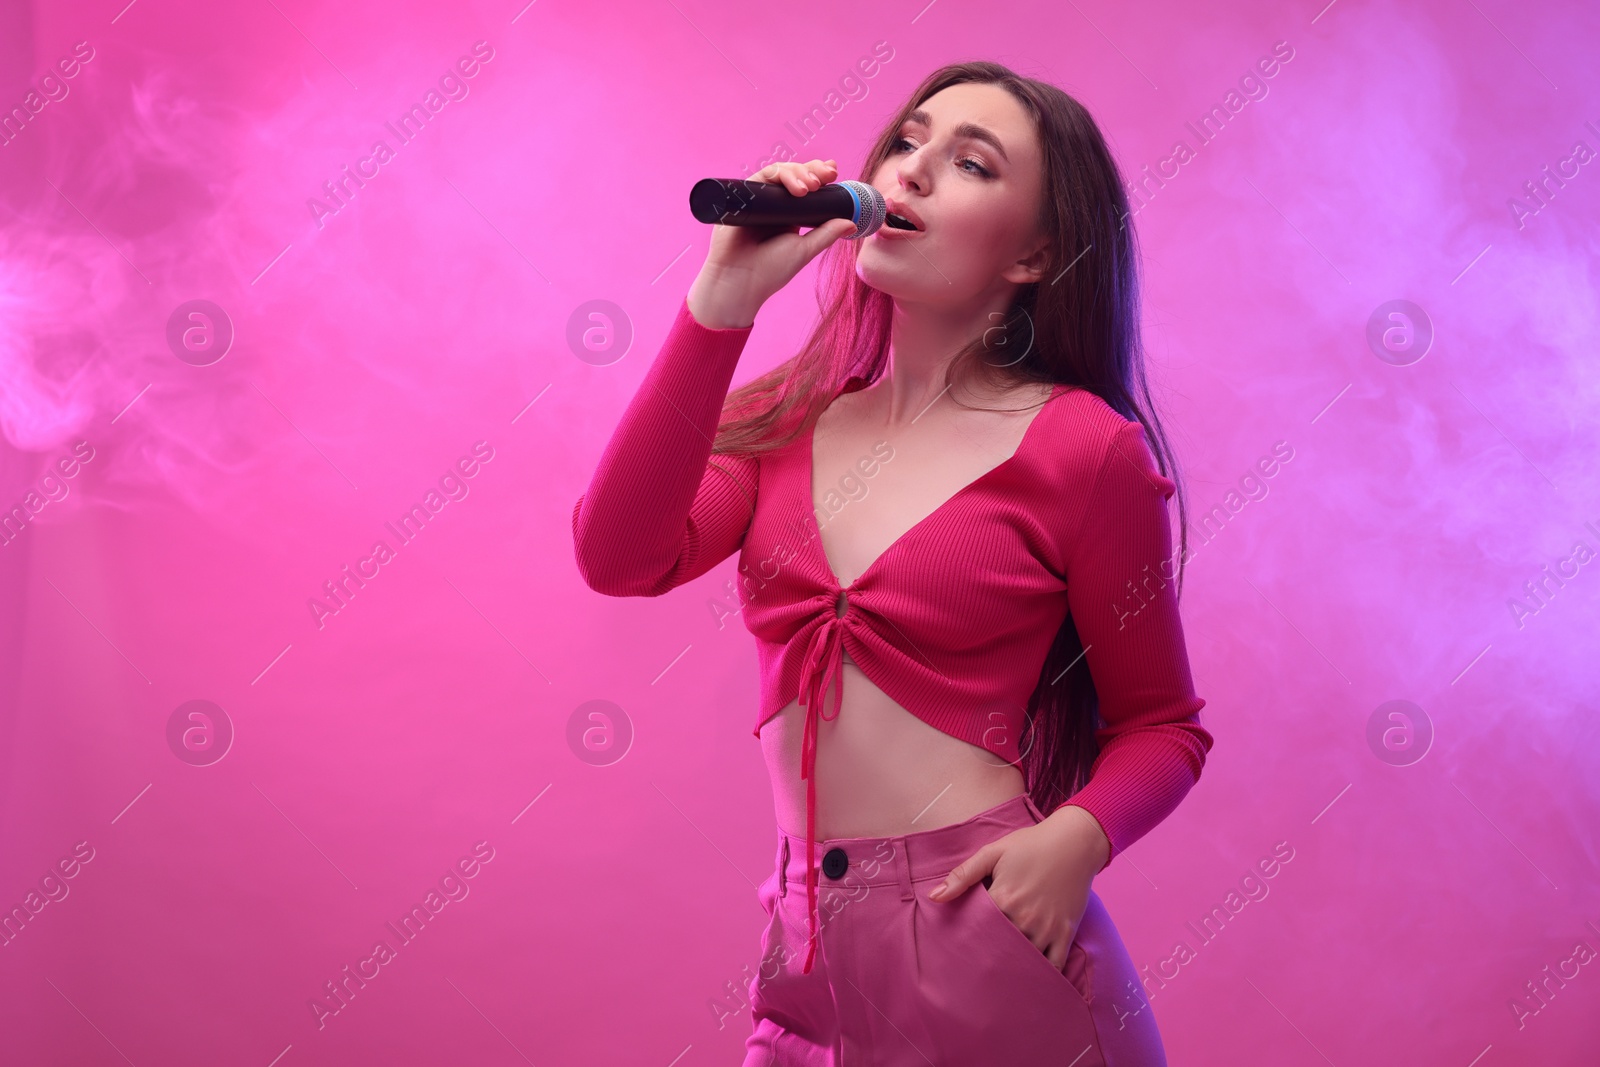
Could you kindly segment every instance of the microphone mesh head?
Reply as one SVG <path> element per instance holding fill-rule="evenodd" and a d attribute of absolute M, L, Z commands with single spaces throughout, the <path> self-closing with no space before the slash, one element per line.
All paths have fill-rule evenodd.
<path fill-rule="evenodd" d="M 884 224 L 887 212 L 886 203 L 882 194 L 872 185 L 858 181 L 848 180 L 836 183 L 850 190 L 855 197 L 857 208 L 854 220 L 857 224 L 857 230 L 846 239 L 856 240 L 869 236 Z"/>

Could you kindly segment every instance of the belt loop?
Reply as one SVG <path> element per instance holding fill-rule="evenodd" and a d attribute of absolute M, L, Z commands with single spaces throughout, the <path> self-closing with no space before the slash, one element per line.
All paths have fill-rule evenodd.
<path fill-rule="evenodd" d="M 906 837 L 893 838 L 893 846 L 897 854 L 895 858 L 895 865 L 901 891 L 901 901 L 913 901 L 915 896 L 911 881 L 910 860 Z"/>
<path fill-rule="evenodd" d="M 779 862 L 779 897 L 786 897 L 787 891 L 787 883 L 786 878 L 789 861 L 789 836 L 785 833 L 782 837 L 781 854 Z"/>

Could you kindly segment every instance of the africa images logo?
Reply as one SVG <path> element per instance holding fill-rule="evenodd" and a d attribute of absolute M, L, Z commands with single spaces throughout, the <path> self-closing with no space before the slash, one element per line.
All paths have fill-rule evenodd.
<path fill-rule="evenodd" d="M 453 67 L 438 78 L 437 88 L 430 86 L 422 96 L 420 103 L 413 103 L 397 120 L 383 124 L 397 142 L 393 147 L 385 137 L 374 142 L 368 155 L 357 159 L 353 171 L 348 164 L 341 165 L 342 175 L 322 183 L 326 200 L 316 197 L 307 199 L 307 207 L 319 230 L 324 229 L 326 217 L 340 213 L 367 182 L 377 177 L 383 167 L 396 158 L 397 149 L 410 143 L 449 102 L 463 101 L 471 91 L 467 80 L 474 78 L 495 55 L 493 48 L 481 39 L 472 46 L 472 55 L 459 57 Z"/>
<path fill-rule="evenodd" d="M 473 443 L 471 454 L 462 456 L 438 479 L 438 489 L 430 487 L 419 502 L 414 504 L 396 520 L 384 522 L 385 529 L 394 537 L 395 544 L 392 548 L 386 539 L 377 539 L 368 555 L 357 560 L 353 570 L 349 563 L 342 565 L 340 575 L 323 582 L 324 597 L 312 596 L 307 599 L 308 610 L 319 631 L 323 629 L 327 618 L 338 614 L 350 605 L 357 593 L 380 574 L 383 567 L 397 558 L 397 549 L 411 543 L 448 503 L 465 500 L 470 491 L 469 479 L 475 478 L 486 464 L 495 459 L 494 449 L 485 439 Z"/>

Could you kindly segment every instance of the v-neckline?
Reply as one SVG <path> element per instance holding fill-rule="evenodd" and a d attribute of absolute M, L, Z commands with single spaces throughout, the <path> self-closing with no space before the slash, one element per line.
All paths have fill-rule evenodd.
<path fill-rule="evenodd" d="M 959 498 L 1015 461 L 1029 445 L 1031 437 L 1045 410 L 1067 387 L 1057 382 L 1052 387 L 1050 395 L 1033 415 L 1014 452 L 995 466 L 962 486 L 895 539 L 869 563 L 857 578 L 847 585 L 841 583 L 827 556 L 816 515 L 814 480 L 815 463 L 814 442 L 817 420 L 813 421 L 804 439 L 804 467 L 803 492 L 807 515 L 811 518 L 812 536 L 818 558 L 835 591 L 849 593 L 874 573 L 880 565 L 917 531 L 928 524 Z M 854 380 L 869 384 L 861 375 L 851 375 L 829 401 L 829 406 L 845 393 L 856 391 L 848 388 Z"/>

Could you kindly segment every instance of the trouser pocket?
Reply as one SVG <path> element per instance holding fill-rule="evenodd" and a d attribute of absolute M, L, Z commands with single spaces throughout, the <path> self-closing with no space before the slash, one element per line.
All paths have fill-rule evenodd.
<path fill-rule="evenodd" d="M 953 900 L 941 902 L 919 899 L 918 934 L 922 965 L 919 983 L 929 1022 L 938 1029 L 942 1062 L 1003 1063 L 1027 1067 L 1071 1063 L 1076 1067 L 1105 1067 L 1105 1060 L 1087 998 L 1087 960 L 1081 947 L 1069 951 L 1068 966 L 1084 982 L 1081 986 L 1051 962 L 999 908 L 980 881 Z M 937 882 L 918 883 L 919 898 L 925 890 Z"/>
<path fill-rule="evenodd" d="M 1000 908 L 989 893 L 986 880 L 973 886 L 969 891 L 980 895 L 982 903 L 978 910 L 984 917 L 984 927 L 993 930 L 999 949 L 1015 955 L 1021 962 L 1053 983 L 1058 981 L 1067 985 L 1086 1006 L 1091 998 L 1091 962 L 1088 955 L 1075 939 L 1070 947 L 1064 967 L 1058 970 L 1049 959 Z"/>

